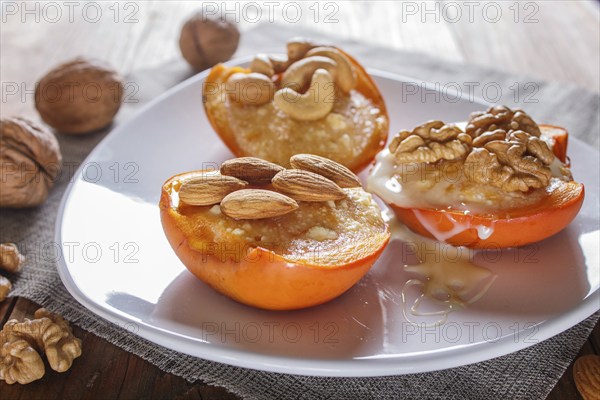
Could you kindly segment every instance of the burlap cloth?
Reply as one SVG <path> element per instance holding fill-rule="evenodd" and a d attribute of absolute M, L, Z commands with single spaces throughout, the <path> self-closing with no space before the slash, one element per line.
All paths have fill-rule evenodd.
<path fill-rule="evenodd" d="M 47 203 L 42 207 L 31 210 L 2 211 L 0 240 L 16 242 L 25 251 L 29 261 L 14 283 L 12 295 L 25 297 L 63 315 L 77 325 L 130 352 L 137 354 L 165 371 L 181 376 L 190 381 L 199 380 L 224 387 L 246 398 L 297 399 L 437 398 L 445 399 L 460 398 L 484 399 L 499 398 L 523 399 L 545 398 L 584 343 L 600 314 L 595 314 L 576 326 L 550 339 L 518 352 L 481 363 L 436 372 L 376 378 L 325 378 L 276 374 L 229 366 L 188 356 L 156 345 L 115 326 L 90 312 L 72 298 L 61 283 L 52 257 L 43 257 L 39 253 L 45 244 L 53 242 L 57 207 L 74 169 L 103 137 L 105 132 L 84 137 L 59 136 L 65 164 L 71 166 L 55 186 Z M 419 54 L 395 51 L 381 47 L 366 46 L 360 43 L 336 40 L 341 46 L 360 60 L 364 65 L 440 84 L 442 88 L 459 85 L 468 93 L 468 87 L 475 87 L 473 94 L 483 97 L 482 89 L 488 83 L 488 100 L 494 100 L 493 87 L 501 87 L 503 94 L 499 102 L 514 106 L 515 100 L 528 110 L 536 120 L 568 127 L 572 134 L 597 148 L 600 134 L 599 117 L 599 96 L 577 87 L 561 84 L 539 82 L 528 76 L 512 75 L 476 66 L 452 64 Z M 138 83 L 140 90 L 136 97 L 140 102 L 124 104 L 116 124 L 128 119 L 134 111 L 157 95 L 190 75 L 189 70 L 182 60 L 174 60 L 160 68 L 137 72 L 127 77 L 127 81 Z M 268 24 L 245 33 L 237 55 L 243 56 L 266 50 L 280 51 L 287 38 L 304 33 Z M 516 83 L 522 93 L 515 99 Z M 317 38 L 315 33 L 306 35 Z"/>

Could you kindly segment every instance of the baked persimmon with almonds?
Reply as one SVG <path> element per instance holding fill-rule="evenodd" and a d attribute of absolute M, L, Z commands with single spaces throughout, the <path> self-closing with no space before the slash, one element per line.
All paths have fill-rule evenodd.
<path fill-rule="evenodd" d="M 503 248 L 520 246 L 540 241 L 561 231 L 573 220 L 581 208 L 584 197 L 584 185 L 573 180 L 567 155 L 568 133 L 564 128 L 548 125 L 539 125 L 524 111 L 496 105 L 483 112 L 473 113 L 466 124 L 446 124 L 441 121 L 429 121 L 409 131 L 403 131 L 396 135 L 386 149 L 380 153 L 368 179 L 368 190 L 382 198 L 393 210 L 398 219 L 419 234 L 456 246 L 475 248 Z"/>
<path fill-rule="evenodd" d="M 315 155 L 301 154 L 287 162 L 299 168 L 290 169 L 253 157 L 233 159 L 222 164 L 220 171 L 195 171 L 179 174 L 167 180 L 161 189 L 160 210 L 164 231 L 174 251 L 190 272 L 219 292 L 239 302 L 264 309 L 279 310 L 299 309 L 321 304 L 337 297 L 349 289 L 366 274 L 381 254 L 390 238 L 389 228 L 382 218 L 380 209 L 369 194 L 363 190 L 358 179 L 350 170 L 330 160 Z"/>
<path fill-rule="evenodd" d="M 203 98 L 206 114 L 215 131 L 236 156 L 255 156 L 287 167 L 291 156 L 300 153 L 315 154 L 334 160 L 357 172 L 369 165 L 387 141 L 389 121 L 384 100 L 372 78 L 356 60 L 337 47 L 314 44 L 303 39 L 294 39 L 287 43 L 287 52 L 285 56 L 258 54 L 247 68 L 227 66 L 220 64 L 211 69 L 203 88 Z"/>

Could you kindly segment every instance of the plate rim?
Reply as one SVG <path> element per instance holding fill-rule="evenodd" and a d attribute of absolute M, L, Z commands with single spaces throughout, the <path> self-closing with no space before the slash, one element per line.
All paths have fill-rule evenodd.
<path fill-rule="evenodd" d="M 118 326 L 135 323 L 139 329 L 134 334 L 157 345 L 191 356 L 229 365 L 263 371 L 296 375 L 339 377 L 367 377 L 390 376 L 428 372 L 464 366 L 500 357 L 525 349 L 570 329 L 596 312 L 600 303 L 600 288 L 589 294 L 574 308 L 540 322 L 516 333 L 522 335 L 536 331 L 536 342 L 514 341 L 515 334 L 508 334 L 493 341 L 475 343 L 448 348 L 378 357 L 356 357 L 344 360 L 309 359 L 272 355 L 207 343 L 198 338 L 194 339 L 184 335 L 154 326 L 128 314 L 104 307 L 87 297 L 74 282 L 65 261 L 61 256 L 57 263 L 58 274 L 68 292 L 84 307 L 108 321 Z M 65 208 L 76 183 L 80 181 L 84 167 L 101 149 L 115 137 L 126 131 L 130 124 L 150 109 L 181 90 L 205 78 L 211 70 L 205 70 L 188 78 L 162 93 L 134 112 L 127 120 L 110 131 L 83 160 L 70 181 L 61 198 L 55 224 L 54 239 L 63 248 L 61 232 Z M 429 82 L 383 70 L 367 68 L 370 75 L 388 80 L 418 82 L 428 88 L 435 87 Z M 225 65 L 238 65 L 249 62 L 252 57 L 242 57 L 229 61 Z M 486 105 L 490 103 L 474 96 L 472 102 Z M 572 139 L 598 153 L 596 149 L 577 138 Z M 465 355 L 469 355 L 467 363 L 463 359 Z M 409 361 L 419 359 L 416 365 Z M 177 337 L 178 341 L 168 340 Z"/>

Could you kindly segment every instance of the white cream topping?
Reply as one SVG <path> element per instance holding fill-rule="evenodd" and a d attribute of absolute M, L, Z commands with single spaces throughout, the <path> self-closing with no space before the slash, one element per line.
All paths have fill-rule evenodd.
<path fill-rule="evenodd" d="M 438 200 L 443 196 L 448 187 L 453 184 L 450 182 L 437 182 L 432 189 L 425 191 L 410 189 L 410 186 L 403 185 L 398 180 L 396 176 L 397 169 L 393 154 L 386 148 L 377 155 L 375 165 L 367 179 L 367 191 L 371 192 L 377 195 L 387 203 L 396 205 L 403 208 L 413 208 L 415 215 L 421 224 L 438 240 L 443 242 L 456 235 L 464 231 L 472 228 L 476 230 L 480 239 L 488 239 L 493 233 L 494 229 L 493 225 L 477 225 L 470 222 L 460 223 L 454 219 L 450 213 L 446 213 L 445 216 L 452 224 L 453 228 L 445 232 L 440 231 L 425 218 L 417 208 L 423 208 L 424 204 L 423 197 L 434 197 Z M 463 211 L 465 214 L 469 211 Z"/>

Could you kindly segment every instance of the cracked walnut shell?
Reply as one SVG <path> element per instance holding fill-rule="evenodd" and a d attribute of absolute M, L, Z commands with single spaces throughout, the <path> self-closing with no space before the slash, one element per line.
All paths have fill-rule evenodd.
<path fill-rule="evenodd" d="M 72 331 L 68 323 L 58 315 L 41 308 L 36 311 L 33 320 L 25 319 L 22 323 L 12 319 L 6 323 L 0 334 L 0 380 L 5 380 L 9 385 L 17 382 L 25 384 L 41 378 L 45 372 L 44 365 L 39 352 L 45 353 L 51 368 L 58 372 L 64 372 L 70 368 L 74 359 L 81 355 L 81 340 L 73 336 Z"/>
<path fill-rule="evenodd" d="M 211 67 L 220 62 L 227 61 L 235 52 L 238 46 L 240 34 L 235 24 L 219 18 L 211 17 L 205 15 L 200 12 L 188 19 L 182 27 L 179 42 L 180 49 L 182 54 L 185 59 L 195 70 L 200 71 Z"/>
<path fill-rule="evenodd" d="M 72 61 L 59 65 L 47 73 L 40 81 L 36 88 L 35 97 L 35 106 L 43 120 L 58 131 L 71 134 L 80 134 L 99 130 L 110 125 L 120 107 L 124 91 L 122 79 L 117 72 L 100 61 L 78 58 Z"/>
<path fill-rule="evenodd" d="M 58 143 L 54 135 L 46 129 L 24 118 L 16 117 L 0 120 L 0 165 L 2 177 L 0 184 L 0 207 L 20 208 L 38 206 L 44 202 L 60 171 L 60 165 L 62 159 Z"/>
<path fill-rule="evenodd" d="M 468 134 L 463 133 L 461 129 L 453 125 L 447 125 L 440 121 L 430 121 L 417 127 L 411 131 L 401 131 L 392 141 L 389 146 L 390 151 L 394 154 L 396 161 L 402 163 L 407 163 L 411 162 L 420 163 L 433 163 L 442 160 L 454 160 L 463 159 L 471 149 L 471 138 Z"/>

